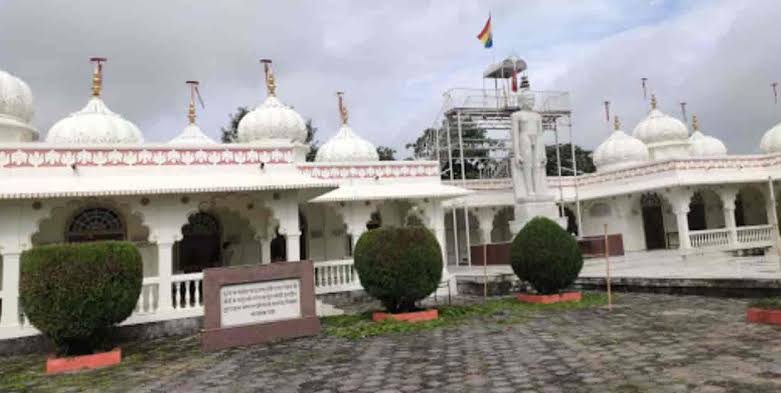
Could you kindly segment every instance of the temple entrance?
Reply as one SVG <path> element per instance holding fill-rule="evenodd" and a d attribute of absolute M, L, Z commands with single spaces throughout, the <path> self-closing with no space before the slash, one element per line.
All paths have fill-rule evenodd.
<path fill-rule="evenodd" d="M 178 246 L 179 266 L 179 270 L 185 273 L 199 272 L 206 268 L 220 266 L 222 265 L 222 247 L 229 249 L 228 245 L 221 244 L 222 233 L 219 221 L 213 216 L 206 213 L 200 212 L 191 215 L 188 219 L 188 224 L 182 227 L 182 233 L 183 237 Z"/>
<path fill-rule="evenodd" d="M 642 215 L 646 245 L 646 249 L 650 250 L 666 248 L 663 214 L 661 198 L 656 194 L 646 194 L 641 197 Z"/>

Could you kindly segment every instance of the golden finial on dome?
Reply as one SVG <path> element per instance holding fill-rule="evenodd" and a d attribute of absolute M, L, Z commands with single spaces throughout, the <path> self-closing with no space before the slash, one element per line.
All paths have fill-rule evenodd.
<path fill-rule="evenodd" d="M 190 97 L 188 111 L 188 116 L 189 124 L 194 125 L 196 121 L 196 114 L 195 99 L 197 94 L 200 97 L 197 91 L 197 87 L 199 83 L 198 81 L 194 81 L 186 81 L 186 84 L 190 86 Z"/>
<path fill-rule="evenodd" d="M 653 110 L 657 109 L 657 102 L 655 94 L 652 94 L 651 97 L 651 109 Z"/>
<path fill-rule="evenodd" d="M 275 91 L 276 87 L 275 80 L 271 66 L 272 61 L 269 59 L 261 59 L 260 61 L 264 66 L 265 78 L 267 90 L 269 96 L 275 96 Z"/>
<path fill-rule="evenodd" d="M 698 119 L 696 114 L 692 114 L 692 128 L 694 131 L 698 131 L 699 129 Z"/>
<path fill-rule="evenodd" d="M 618 116 L 614 116 L 614 130 L 618 131 L 619 130 L 621 129 L 621 124 Z"/>
<path fill-rule="evenodd" d="M 95 68 L 93 73 L 92 84 L 92 93 L 94 97 L 99 97 L 101 92 L 102 86 L 102 63 L 106 61 L 106 58 L 98 57 L 90 58 L 90 62 L 95 63 Z"/>
<path fill-rule="evenodd" d="M 349 115 L 343 100 L 343 92 L 337 92 L 339 111 L 343 126 L 344 125 L 348 124 L 348 119 Z"/>

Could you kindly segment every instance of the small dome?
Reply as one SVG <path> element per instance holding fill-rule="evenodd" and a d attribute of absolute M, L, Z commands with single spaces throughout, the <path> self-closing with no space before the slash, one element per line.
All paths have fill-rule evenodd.
<path fill-rule="evenodd" d="M 180 134 L 167 143 L 171 145 L 190 146 L 213 145 L 218 144 L 215 141 L 202 132 L 199 126 L 195 124 L 189 124 Z"/>
<path fill-rule="evenodd" d="M 33 96 L 30 88 L 24 81 L 6 72 L 0 70 L 0 117 L 10 117 L 25 123 L 29 123 L 33 115 Z"/>
<path fill-rule="evenodd" d="M 725 156 L 727 153 L 727 149 L 723 142 L 714 137 L 703 134 L 699 129 L 697 117 L 693 116 L 692 120 L 693 122 L 692 127 L 694 131 L 689 140 L 690 143 L 689 148 L 692 156 L 697 157 L 702 157 Z"/>
<path fill-rule="evenodd" d="M 615 131 L 601 144 L 595 150 L 593 156 L 593 161 L 599 171 L 623 168 L 649 161 L 649 151 L 645 144 L 640 140 L 632 136 L 628 135 L 621 130 L 617 117 L 615 123 Z"/>
<path fill-rule="evenodd" d="M 143 143 L 143 136 L 140 130 L 132 123 L 110 110 L 98 96 L 93 96 L 84 108 L 55 123 L 49 130 L 45 142 L 63 144 L 138 144 Z"/>
<path fill-rule="evenodd" d="M 370 142 L 357 135 L 347 124 L 343 124 L 337 133 L 318 149 L 316 156 L 315 161 L 320 162 L 356 162 L 379 161 L 379 156 L 375 146 Z"/>
<path fill-rule="evenodd" d="M 766 132 L 763 136 L 760 143 L 760 148 L 762 152 L 767 154 L 781 152 L 781 123 L 779 123 Z"/>
<path fill-rule="evenodd" d="M 660 111 L 656 107 L 656 99 L 652 96 L 652 108 L 648 115 L 636 126 L 633 132 L 633 136 L 638 139 L 647 144 L 656 144 L 668 142 L 686 142 L 689 136 L 687 126 L 679 120 Z"/>
<path fill-rule="evenodd" d="M 306 141 L 307 131 L 305 121 L 298 113 L 278 100 L 276 96 L 270 94 L 263 103 L 245 115 L 240 122 L 238 126 L 238 141 L 244 143 L 254 142 L 272 139 L 283 140 L 302 143 Z"/>

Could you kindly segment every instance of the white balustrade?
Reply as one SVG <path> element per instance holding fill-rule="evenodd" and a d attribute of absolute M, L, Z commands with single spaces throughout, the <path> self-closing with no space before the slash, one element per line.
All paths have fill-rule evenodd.
<path fill-rule="evenodd" d="M 195 309 L 203 308 L 203 273 L 192 273 L 188 274 L 173 275 L 172 279 L 172 296 L 173 306 L 175 310 Z"/>
<path fill-rule="evenodd" d="M 700 249 L 707 248 L 725 248 L 729 247 L 729 229 L 714 229 L 710 230 L 704 230 L 690 231 L 689 233 L 691 247 Z"/>
<path fill-rule="evenodd" d="M 362 289 L 358 275 L 354 268 L 353 259 L 346 259 L 344 260 L 337 260 L 331 261 L 315 262 L 315 294 L 321 294 L 359 290 Z"/>
<path fill-rule="evenodd" d="M 744 245 L 751 244 L 761 246 L 767 245 L 768 246 L 772 245 L 772 226 L 768 225 L 758 225 L 756 226 L 747 226 L 737 227 L 737 240 L 739 244 Z"/>
<path fill-rule="evenodd" d="M 148 277 L 143 279 L 141 292 L 135 309 L 133 314 L 149 314 L 157 311 L 159 304 L 159 277 Z"/>

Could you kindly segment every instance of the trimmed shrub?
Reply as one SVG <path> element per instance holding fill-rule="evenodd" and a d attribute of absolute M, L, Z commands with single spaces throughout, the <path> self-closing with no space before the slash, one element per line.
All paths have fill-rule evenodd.
<path fill-rule="evenodd" d="M 430 231 L 421 227 L 407 227 L 403 228 L 383 227 L 365 232 L 356 244 L 354 255 L 354 262 L 362 285 L 368 294 L 380 301 L 389 312 L 394 313 L 414 311 L 416 302 L 428 296 L 436 290 L 442 277 L 443 263 L 439 243 Z"/>
<path fill-rule="evenodd" d="M 583 265 L 583 259 L 577 241 L 554 221 L 544 217 L 535 217 L 525 225 L 513 240 L 510 251 L 512 268 L 517 276 L 522 280 L 529 282 L 536 291 L 542 294 L 554 294 L 571 285 L 580 273 Z"/>
<path fill-rule="evenodd" d="M 102 344 L 110 328 L 126 319 L 132 312 L 138 300 L 142 285 L 142 258 L 136 247 L 129 242 L 108 241 L 100 242 L 50 245 L 36 247 L 21 254 L 20 301 L 26 315 L 32 324 L 57 345 L 61 354 L 70 355 L 88 354 Z"/>

